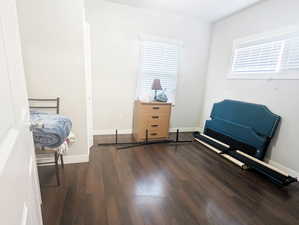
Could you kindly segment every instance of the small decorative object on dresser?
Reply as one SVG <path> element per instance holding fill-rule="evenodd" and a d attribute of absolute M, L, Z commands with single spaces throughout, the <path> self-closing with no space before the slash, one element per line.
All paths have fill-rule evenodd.
<path fill-rule="evenodd" d="M 165 88 L 161 93 L 158 94 L 155 100 L 159 102 L 167 102 L 168 100 L 168 98 L 165 92 L 166 92 Z"/>
<path fill-rule="evenodd" d="M 148 140 L 161 139 L 169 139 L 169 126 L 171 111 L 171 103 L 155 102 L 143 102 L 136 100 L 134 106 L 133 130 L 134 137 L 137 141 L 141 141 L 146 139 L 146 133 L 148 130 Z"/>

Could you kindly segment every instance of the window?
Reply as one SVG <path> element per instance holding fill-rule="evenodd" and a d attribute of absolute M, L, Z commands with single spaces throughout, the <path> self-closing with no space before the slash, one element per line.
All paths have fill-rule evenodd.
<path fill-rule="evenodd" d="M 148 40 L 143 40 L 142 45 L 140 71 L 138 82 L 137 94 L 137 98 L 143 100 L 152 100 L 153 96 L 153 91 L 151 90 L 152 84 L 154 79 L 160 79 L 162 87 L 166 94 L 168 98 L 168 102 L 175 102 L 176 87 L 178 71 L 179 51 L 179 47 L 176 43 L 168 42 L 163 42 Z"/>
<path fill-rule="evenodd" d="M 286 31 L 274 32 L 258 36 L 245 40 L 240 40 L 235 42 L 235 47 L 234 47 L 231 71 L 230 78 L 243 78 L 264 79 L 268 78 L 275 79 L 299 79 L 299 29 L 290 29 Z"/>

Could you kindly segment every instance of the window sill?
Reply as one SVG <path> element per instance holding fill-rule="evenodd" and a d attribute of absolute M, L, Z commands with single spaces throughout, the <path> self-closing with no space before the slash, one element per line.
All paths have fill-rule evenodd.
<path fill-rule="evenodd" d="M 250 74 L 229 74 L 227 75 L 227 79 L 232 80 L 299 80 L 299 73 L 297 74 L 292 73 L 290 74 L 282 73 L 272 74 L 274 73 L 268 74 L 265 73 L 261 74 L 254 73 Z"/>

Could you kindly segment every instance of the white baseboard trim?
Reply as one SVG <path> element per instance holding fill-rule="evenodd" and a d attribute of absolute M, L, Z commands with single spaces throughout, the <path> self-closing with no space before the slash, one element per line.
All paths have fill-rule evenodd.
<path fill-rule="evenodd" d="M 84 163 L 89 162 L 89 155 L 87 154 L 84 154 L 80 155 L 64 155 L 63 157 L 64 161 L 64 165 L 65 164 Z M 54 161 L 54 156 L 48 156 L 48 154 L 45 154 L 45 157 L 39 158 L 36 159 L 37 163 L 41 163 L 52 162 Z M 48 164 L 44 164 L 45 166 Z M 60 164 L 60 159 L 59 162 Z"/>
<path fill-rule="evenodd" d="M 299 177 L 299 172 L 285 166 L 275 161 L 270 159 L 269 161 L 268 159 L 268 162 L 269 164 L 274 166 L 275 167 L 276 167 L 281 170 L 287 173 L 292 176 L 297 177 Z"/>
<path fill-rule="evenodd" d="M 116 130 L 114 129 L 107 129 L 103 130 L 94 130 L 93 134 L 96 135 L 111 135 L 116 133 Z M 130 134 L 132 133 L 132 129 L 124 129 L 122 130 L 118 130 L 118 134 Z"/>
<path fill-rule="evenodd" d="M 198 127 L 182 127 L 184 128 L 170 128 L 170 132 L 176 132 L 177 130 L 178 129 L 181 131 L 179 132 L 191 132 L 198 131 L 202 130 Z M 96 135 L 114 135 L 116 130 L 114 129 L 106 129 L 104 130 L 94 130 L 93 134 Z M 124 129 L 122 130 L 118 130 L 118 134 L 132 134 L 132 129 Z"/>
<path fill-rule="evenodd" d="M 179 128 L 170 128 L 170 132 L 176 132 L 178 130 L 181 132 L 193 132 L 202 130 L 198 127 L 183 127 Z"/>

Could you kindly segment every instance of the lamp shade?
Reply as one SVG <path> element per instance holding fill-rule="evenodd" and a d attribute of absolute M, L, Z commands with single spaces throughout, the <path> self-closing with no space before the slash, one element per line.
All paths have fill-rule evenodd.
<path fill-rule="evenodd" d="M 154 79 L 152 85 L 152 90 L 162 90 L 161 83 L 160 84 L 160 79 Z"/>

